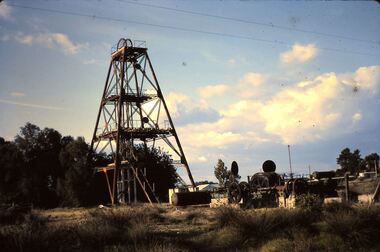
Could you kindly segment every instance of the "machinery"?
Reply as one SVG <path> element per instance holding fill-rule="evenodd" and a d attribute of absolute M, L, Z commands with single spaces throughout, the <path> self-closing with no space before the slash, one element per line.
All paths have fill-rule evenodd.
<path fill-rule="evenodd" d="M 297 197 L 297 196 L 308 193 L 317 195 L 322 199 L 327 196 L 336 196 L 336 182 L 331 178 L 335 175 L 330 172 L 315 172 L 311 179 L 301 178 L 294 178 L 286 179 L 276 172 L 276 165 L 272 160 L 268 160 L 263 163 L 262 168 L 263 171 L 254 174 L 248 178 L 248 182 L 243 181 L 239 183 L 238 167 L 236 161 L 232 162 L 230 174 L 225 186 L 227 190 L 228 199 L 229 203 L 236 204 L 240 203 L 243 207 L 250 208 L 273 207 L 278 207 L 282 205 L 286 206 L 286 202 Z"/>

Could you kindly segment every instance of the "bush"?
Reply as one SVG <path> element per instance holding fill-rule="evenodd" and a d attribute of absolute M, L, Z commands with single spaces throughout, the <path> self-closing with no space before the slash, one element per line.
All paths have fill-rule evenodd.
<path fill-rule="evenodd" d="M 297 196 L 296 199 L 296 206 L 304 210 L 313 211 L 313 212 L 317 212 L 321 211 L 323 202 L 323 199 L 319 196 L 315 194 L 311 194 L 307 193 L 309 194 L 302 194 Z"/>
<path fill-rule="evenodd" d="M 347 211 L 338 211 L 334 212 L 326 213 L 324 218 L 327 225 L 327 232 L 337 235 L 353 248 L 358 248 L 366 246 L 370 246 L 372 244 L 379 244 L 378 237 L 380 233 L 380 212 L 379 208 L 368 209 L 362 208 L 356 209 L 350 209 Z"/>
<path fill-rule="evenodd" d="M 229 229 L 234 235 L 237 244 L 240 243 L 256 247 L 257 246 L 264 243 L 270 239 L 279 238 L 293 239 L 294 235 L 300 228 L 308 234 L 314 232 L 312 224 L 315 220 L 314 214 L 310 212 L 297 209 L 292 210 L 284 209 L 273 209 L 261 211 L 249 210 L 251 211 L 243 211 L 229 208 L 218 210 L 217 219 L 217 227 L 222 228 Z"/>

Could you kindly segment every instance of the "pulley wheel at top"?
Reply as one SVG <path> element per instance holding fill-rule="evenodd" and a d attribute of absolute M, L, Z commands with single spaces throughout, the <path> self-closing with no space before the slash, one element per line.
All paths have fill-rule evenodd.
<path fill-rule="evenodd" d="M 237 176 L 238 175 L 238 171 L 239 171 L 238 165 L 236 161 L 233 161 L 231 165 L 231 171 L 234 176 Z"/>
<path fill-rule="evenodd" d="M 129 39 L 122 38 L 118 41 L 117 45 L 117 49 L 119 49 L 125 47 L 133 47 L 132 41 Z"/>
<path fill-rule="evenodd" d="M 276 168 L 276 164 L 271 160 L 267 160 L 263 163 L 262 168 L 264 172 L 275 172 Z"/>

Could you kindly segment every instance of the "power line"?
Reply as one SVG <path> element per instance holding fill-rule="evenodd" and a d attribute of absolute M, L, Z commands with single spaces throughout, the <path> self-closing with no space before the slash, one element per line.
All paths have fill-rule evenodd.
<path fill-rule="evenodd" d="M 266 43 L 279 44 L 283 45 L 292 46 L 293 45 L 283 41 L 277 40 L 271 40 L 254 37 L 249 36 L 245 36 L 227 33 L 223 33 L 210 31 L 200 30 L 175 26 L 163 25 L 156 24 L 144 22 L 135 21 L 126 19 L 95 15 L 90 14 L 86 14 L 78 12 L 68 11 L 38 7 L 27 6 L 15 4 L 6 4 L 9 6 L 20 8 L 40 11 L 74 16 L 85 17 L 96 19 L 111 21 L 126 23 L 148 26 L 174 30 L 180 31 L 197 33 L 211 35 L 241 39 L 262 42 Z M 380 57 L 380 55 L 363 52 L 351 51 L 343 49 L 317 47 L 321 50 L 333 51 L 343 53 L 362 55 L 374 57 Z"/>
<path fill-rule="evenodd" d="M 265 23 L 257 21 L 248 20 L 237 18 L 217 15 L 191 11 L 187 10 L 168 7 L 157 5 L 143 3 L 124 0 L 125 3 L 130 4 L 148 7 L 167 10 L 172 11 L 200 16 L 208 17 L 225 20 L 243 23 L 252 24 L 260 26 L 265 26 L 267 27 L 280 29 L 284 30 L 293 31 L 312 34 L 321 36 L 330 37 L 367 43 L 376 44 L 378 43 L 376 41 L 360 39 L 361 38 L 350 37 L 346 36 L 327 33 L 309 30 L 292 27 L 278 25 L 271 23 Z"/>

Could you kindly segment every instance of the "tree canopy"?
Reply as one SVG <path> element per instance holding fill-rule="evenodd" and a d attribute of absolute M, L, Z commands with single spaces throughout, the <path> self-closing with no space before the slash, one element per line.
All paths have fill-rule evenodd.
<path fill-rule="evenodd" d="M 375 166 L 379 171 L 379 155 L 376 153 L 372 153 L 368 155 L 363 159 L 364 158 L 361 158 L 360 150 L 357 149 L 352 152 L 349 148 L 344 148 L 341 152 L 337 158 L 337 163 L 340 167 L 337 171 L 338 176 L 339 175 L 343 175 L 347 172 L 348 172 L 352 175 L 356 175 L 360 172 L 367 171 L 375 171 Z"/>
<path fill-rule="evenodd" d="M 172 163 L 171 158 L 168 154 L 164 152 L 160 149 L 154 148 L 148 148 L 143 145 L 138 145 L 134 147 L 134 151 L 136 160 L 134 160 L 135 164 L 141 171 L 146 172 L 146 177 L 151 186 L 155 185 L 155 193 L 161 201 L 168 202 L 168 189 L 174 188 L 177 181 L 176 170 Z M 139 200 L 145 200 L 145 197 L 140 189 L 138 189 L 138 196 Z"/>
<path fill-rule="evenodd" d="M 214 168 L 214 174 L 217 179 L 218 179 L 219 183 L 220 186 L 224 186 L 225 183 L 228 177 L 228 173 L 227 168 L 224 163 L 221 159 L 218 159 L 217 163 Z"/>
<path fill-rule="evenodd" d="M 92 162 L 88 163 L 89 146 L 81 136 L 75 139 L 71 136 L 62 136 L 59 132 L 51 128 L 42 129 L 32 123 L 26 123 L 20 130 L 14 141 L 6 141 L 0 137 L 0 181 L 0 203 L 20 202 L 31 203 L 35 206 L 41 207 L 74 206 L 102 203 L 110 198 L 104 197 L 106 190 L 105 180 L 103 176 L 94 177 L 93 166 L 104 166 L 112 162 L 112 157 L 104 153 L 94 154 Z M 151 185 L 155 184 L 156 194 L 162 201 L 168 201 L 168 189 L 173 188 L 177 180 L 175 169 L 168 154 L 159 149 L 151 148 L 146 148 L 142 145 L 134 146 L 135 158 L 132 162 L 142 171 L 145 170 L 147 179 Z M 140 201 L 145 197 L 140 190 L 138 197 Z"/>

